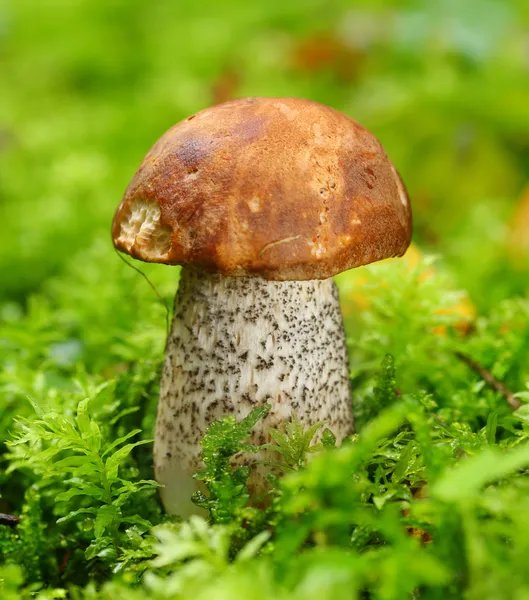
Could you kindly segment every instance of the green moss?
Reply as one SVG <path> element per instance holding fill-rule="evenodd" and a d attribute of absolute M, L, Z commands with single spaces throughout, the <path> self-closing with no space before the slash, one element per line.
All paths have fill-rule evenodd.
<path fill-rule="evenodd" d="M 0 512 L 21 517 L 15 528 L 0 524 L 0 599 L 145 600 L 402 600 L 406 598 L 489 600 L 529 597 L 529 408 L 529 262 L 526 250 L 510 240 L 515 201 L 529 178 L 526 43 L 528 17 L 525 2 L 434 2 L 268 1 L 84 2 L 17 0 L 0 7 L 0 173 Z M 249 467 L 233 467 L 230 459 L 240 451 L 252 452 L 247 435 L 265 408 L 238 423 L 230 417 L 212 425 L 202 443 L 205 468 L 196 475 L 206 490 L 195 498 L 207 516 L 184 521 L 164 516 L 152 476 L 152 440 L 166 328 L 166 308 L 139 274 L 119 260 L 109 242 L 111 216 L 137 164 L 156 138 L 174 122 L 220 98 L 220 94 L 302 96 L 325 102 L 353 116 L 378 135 L 407 183 L 414 209 L 415 240 L 426 253 L 416 261 L 389 261 L 343 274 L 338 278 L 348 340 L 356 431 L 340 448 L 324 423 L 306 431 L 295 421 L 272 431 L 273 462 L 266 502 L 252 497 L 247 487 Z M 168 306 L 178 286 L 178 268 L 140 264 Z M 514 411 L 493 381 L 503 383 L 522 405 Z M 460 357 L 469 357 L 483 370 L 481 375 Z M 465 297 L 476 314 L 460 310 Z"/>

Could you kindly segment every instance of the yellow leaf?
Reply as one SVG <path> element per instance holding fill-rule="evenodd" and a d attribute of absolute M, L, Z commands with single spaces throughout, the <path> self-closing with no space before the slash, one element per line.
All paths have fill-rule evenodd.
<path fill-rule="evenodd" d="M 346 318 L 357 312 L 361 312 L 369 309 L 371 304 L 370 292 L 366 291 L 369 279 L 364 268 L 358 268 L 338 276 L 337 280 L 339 284 L 342 315 Z M 460 316 L 461 320 L 456 322 L 455 327 L 456 331 L 463 335 L 468 333 L 472 327 L 472 322 L 476 315 L 476 310 L 469 297 L 465 296 L 450 307 L 436 310 L 434 314 Z M 409 271 L 416 269 L 424 262 L 424 255 L 417 245 L 412 243 L 403 257 L 388 260 L 403 261 Z M 423 269 L 416 279 L 420 283 L 425 281 L 436 273 L 436 268 L 432 264 Z M 446 335 L 446 326 L 441 325 L 434 328 L 433 332 L 438 335 Z M 383 287 L 388 284 L 381 282 L 379 286 Z"/>
<path fill-rule="evenodd" d="M 518 264 L 526 261 L 529 256 L 529 182 L 522 193 L 518 201 L 511 220 L 507 241 L 507 245 L 510 256 L 514 263 Z"/>

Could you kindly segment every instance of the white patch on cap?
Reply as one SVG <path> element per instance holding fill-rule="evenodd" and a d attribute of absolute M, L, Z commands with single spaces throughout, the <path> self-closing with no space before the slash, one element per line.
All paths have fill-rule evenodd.
<path fill-rule="evenodd" d="M 255 213 L 260 211 L 261 207 L 261 200 L 258 196 L 254 196 L 249 200 L 248 199 L 247 204 L 251 212 Z"/>
<path fill-rule="evenodd" d="M 129 203 L 125 213 L 122 217 L 120 225 L 120 234 L 117 240 L 117 244 L 123 247 L 129 252 L 133 249 L 141 258 L 149 260 L 161 260 L 169 253 L 171 242 L 171 231 L 169 227 L 160 225 L 161 210 L 157 202 L 136 198 Z"/>
<path fill-rule="evenodd" d="M 280 111 L 281 113 L 287 117 L 287 119 L 292 120 L 296 118 L 298 111 L 290 107 L 286 104 L 281 102 L 278 102 L 274 104 Z"/>
<path fill-rule="evenodd" d="M 327 250 L 327 249 L 324 244 L 320 241 L 312 241 L 308 242 L 308 244 L 311 248 L 311 254 L 317 258 L 318 258 L 326 254 Z"/>
<path fill-rule="evenodd" d="M 404 207 L 408 207 L 409 203 L 408 196 L 405 190 L 400 177 L 397 171 L 393 165 L 391 165 L 391 168 L 395 177 L 395 179 L 399 196 L 401 202 Z"/>

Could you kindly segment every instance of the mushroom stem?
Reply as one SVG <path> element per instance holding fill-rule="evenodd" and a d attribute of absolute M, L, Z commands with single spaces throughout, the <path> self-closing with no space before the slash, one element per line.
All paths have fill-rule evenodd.
<path fill-rule="evenodd" d="M 269 442 L 267 430 L 295 416 L 306 426 L 325 420 L 339 441 L 352 432 L 353 425 L 347 352 L 337 289 L 332 279 L 307 281 L 270 281 L 258 278 L 230 277 L 183 268 L 175 308 L 172 329 L 167 342 L 157 419 L 154 454 L 156 479 L 164 486 L 161 493 L 164 506 L 169 513 L 185 516 L 198 511 L 189 498 L 196 487 L 191 475 L 200 468 L 200 441 L 207 427 L 215 420 L 230 414 L 242 419 L 257 405 L 268 402 L 272 409 L 254 432 L 253 443 Z M 259 466 L 250 483 L 254 490 L 262 479 L 264 466 Z"/>

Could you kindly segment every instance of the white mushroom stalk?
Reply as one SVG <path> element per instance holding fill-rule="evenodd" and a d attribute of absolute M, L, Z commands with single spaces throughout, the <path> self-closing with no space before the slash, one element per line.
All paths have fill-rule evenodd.
<path fill-rule="evenodd" d="M 156 479 L 164 486 L 160 492 L 167 512 L 185 516 L 197 510 L 189 498 L 196 488 L 191 476 L 200 466 L 200 441 L 207 427 L 215 420 L 230 414 L 242 419 L 256 406 L 267 403 L 271 406 L 270 412 L 257 426 L 252 440 L 259 444 L 269 442 L 267 430 L 295 417 L 308 427 L 318 421 L 325 421 L 340 441 L 352 431 L 351 395 L 346 346 L 337 289 L 332 279 L 309 281 L 269 281 L 259 278 L 229 277 L 183 268 L 171 332 L 168 339 L 162 378 L 154 454 Z M 259 466 L 250 481 L 254 492 L 264 483 L 264 467 Z"/>

